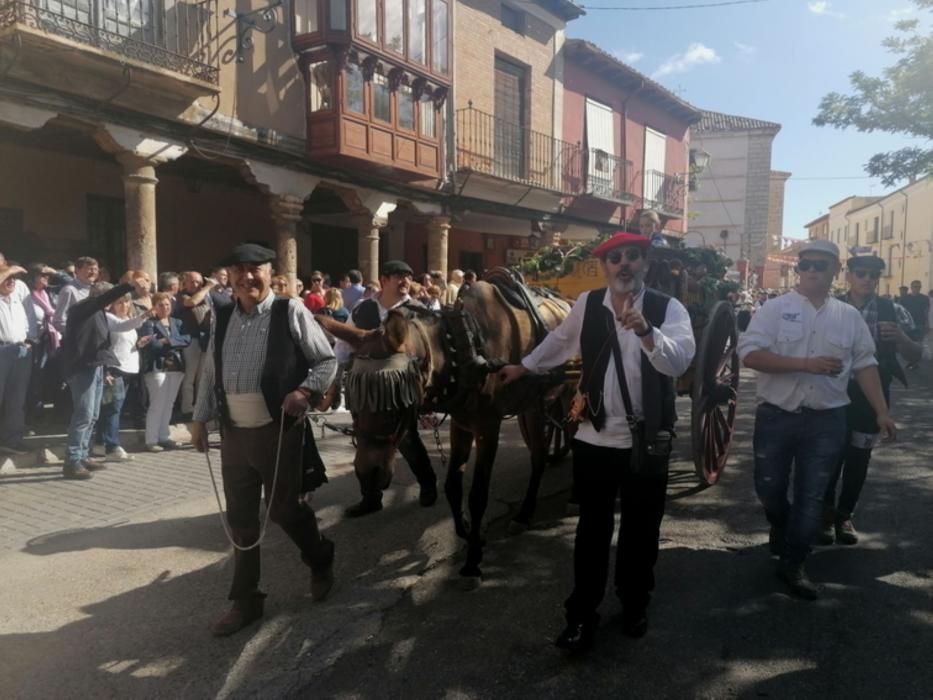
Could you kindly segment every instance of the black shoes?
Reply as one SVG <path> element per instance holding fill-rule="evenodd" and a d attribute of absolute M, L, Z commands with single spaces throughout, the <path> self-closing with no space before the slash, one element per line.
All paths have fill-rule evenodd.
<path fill-rule="evenodd" d="M 355 518 L 362 517 L 369 514 L 381 511 L 383 507 L 381 498 L 377 499 L 369 498 L 364 497 L 360 502 L 345 509 L 345 515 L 350 518 Z"/>
<path fill-rule="evenodd" d="M 850 546 L 857 544 L 859 540 L 858 534 L 850 517 L 842 520 L 837 520 L 835 524 L 835 539 L 838 544 Z"/>
<path fill-rule="evenodd" d="M 820 591 L 817 585 L 810 580 L 805 571 L 802 563 L 796 564 L 789 562 L 782 561 L 779 565 L 776 572 L 777 577 L 787 585 L 790 593 L 796 597 L 809 601 L 817 600 L 820 596 Z"/>
<path fill-rule="evenodd" d="M 628 637 L 637 639 L 645 636 L 648 628 L 648 621 L 645 610 L 639 610 L 633 612 L 623 611 L 621 618 L 621 630 L 624 635 Z"/>
<path fill-rule="evenodd" d="M 599 618 L 597 615 L 594 619 L 587 623 L 575 622 L 568 622 L 567 626 L 556 639 L 554 643 L 558 648 L 574 653 L 585 652 L 591 650 L 594 644 L 595 633 L 599 623 Z"/>
<path fill-rule="evenodd" d="M 438 492 L 436 482 L 428 485 L 421 485 L 420 489 L 419 502 L 422 507 L 430 507 L 436 503 L 438 496 Z"/>
<path fill-rule="evenodd" d="M 86 480 L 92 478 L 92 475 L 83 462 L 80 461 L 72 464 L 65 464 L 63 468 L 63 476 L 65 479 L 76 480 Z"/>

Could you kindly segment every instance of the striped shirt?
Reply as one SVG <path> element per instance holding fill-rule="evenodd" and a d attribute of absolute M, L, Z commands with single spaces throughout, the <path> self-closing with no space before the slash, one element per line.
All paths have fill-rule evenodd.
<path fill-rule="evenodd" d="M 233 310 L 223 344 L 223 387 L 226 394 L 248 394 L 261 392 L 261 379 L 266 357 L 272 306 L 275 296 L 270 292 L 256 307 L 252 313 L 245 313 L 238 303 Z M 314 396 L 321 396 L 333 382 L 337 364 L 324 332 L 298 299 L 290 299 L 288 309 L 289 327 L 293 338 L 300 346 L 309 365 L 308 377 L 298 386 L 309 389 Z M 198 394 L 193 416 L 194 421 L 206 422 L 216 417 L 214 345 L 215 326 L 212 322 L 210 342 L 201 370 L 198 386 Z"/>

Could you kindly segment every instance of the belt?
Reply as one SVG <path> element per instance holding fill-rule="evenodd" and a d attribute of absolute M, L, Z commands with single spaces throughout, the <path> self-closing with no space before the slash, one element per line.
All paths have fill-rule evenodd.
<path fill-rule="evenodd" d="M 0 347 L 13 346 L 29 346 L 25 341 L 13 342 L 4 341 L 0 341 Z"/>
<path fill-rule="evenodd" d="M 837 410 L 836 408 L 822 409 L 815 409 L 801 406 L 791 412 L 778 406 L 764 401 L 760 406 L 776 410 L 785 413 L 795 415 L 814 413 L 822 413 Z"/>

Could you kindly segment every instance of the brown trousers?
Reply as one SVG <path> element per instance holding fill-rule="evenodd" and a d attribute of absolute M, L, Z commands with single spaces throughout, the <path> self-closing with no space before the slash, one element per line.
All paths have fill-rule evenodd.
<path fill-rule="evenodd" d="M 261 529 L 260 496 L 264 490 L 267 503 L 271 503 L 270 519 L 280 525 L 301 551 L 303 561 L 311 567 L 328 565 L 333 555 L 333 545 L 320 535 L 315 514 L 310 508 L 299 503 L 301 480 L 301 421 L 284 434 L 275 493 L 270 496 L 274 476 L 279 429 L 276 423 L 257 428 L 224 428 L 221 450 L 223 482 L 227 505 L 227 516 L 235 541 L 244 547 L 256 542 Z M 230 601 L 265 597 L 259 590 L 261 568 L 260 546 L 248 551 L 235 550 L 234 578 L 229 595 Z"/>

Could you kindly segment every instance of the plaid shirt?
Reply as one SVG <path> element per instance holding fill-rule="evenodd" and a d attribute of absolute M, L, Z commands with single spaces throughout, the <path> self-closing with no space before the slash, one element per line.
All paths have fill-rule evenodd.
<path fill-rule="evenodd" d="M 878 327 L 878 321 L 877 296 L 873 295 L 863 307 L 859 308 L 857 307 L 866 323 L 876 344 L 880 342 L 880 333 Z M 909 312 L 902 306 L 895 302 L 893 304 L 897 321 L 902 330 L 906 333 L 914 330 L 915 326 Z M 847 294 L 838 298 L 854 306 Z"/>
<path fill-rule="evenodd" d="M 265 362 L 268 344 L 267 338 L 274 295 L 270 293 L 250 314 L 243 312 L 238 303 L 232 313 L 223 344 L 223 387 L 227 394 L 260 393 L 262 372 Z M 290 299 L 288 309 L 289 325 L 293 339 L 299 343 L 309 365 L 308 377 L 298 386 L 309 389 L 315 396 L 321 396 L 334 380 L 337 365 L 333 351 L 321 328 L 298 299 Z M 215 327 L 212 322 L 210 342 L 199 377 L 197 400 L 193 415 L 195 421 L 206 422 L 216 417 L 214 342 Z"/>

